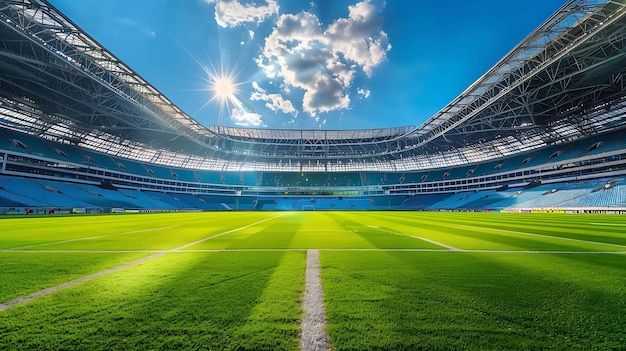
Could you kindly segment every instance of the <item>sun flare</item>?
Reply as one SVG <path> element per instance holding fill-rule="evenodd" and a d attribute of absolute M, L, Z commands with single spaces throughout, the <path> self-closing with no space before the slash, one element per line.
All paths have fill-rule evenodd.
<path fill-rule="evenodd" d="M 237 87 L 235 83 L 230 78 L 225 76 L 214 78 L 211 79 L 211 90 L 216 98 L 220 100 L 228 99 L 235 95 L 237 91 Z"/>
<path fill-rule="evenodd" d="M 215 104 L 219 107 L 219 111 L 217 115 L 219 125 L 224 117 L 230 118 L 233 111 L 244 111 L 245 108 L 238 96 L 242 93 L 240 89 L 245 83 L 241 81 L 237 78 L 237 71 L 233 68 L 229 68 L 221 62 L 218 66 L 211 62 L 207 64 L 202 62 L 194 57 L 194 59 L 205 73 L 203 80 L 207 83 L 201 90 L 209 94 L 206 101 L 201 108 L 211 104 Z"/>
<path fill-rule="evenodd" d="M 229 74 L 213 72 L 208 72 L 208 89 L 212 95 L 209 102 L 215 102 L 219 105 L 220 111 L 220 115 L 227 111 L 229 115 L 232 108 L 236 108 L 240 104 L 237 95 L 239 92 L 239 87 L 241 84 L 236 81 L 234 73 Z"/>

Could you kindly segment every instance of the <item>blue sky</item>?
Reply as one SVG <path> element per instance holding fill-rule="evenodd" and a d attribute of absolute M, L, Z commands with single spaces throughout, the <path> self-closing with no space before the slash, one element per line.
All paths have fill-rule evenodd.
<path fill-rule="evenodd" d="M 326 0 L 315 1 L 279 0 L 49 0 L 53 5 L 187 113 L 202 124 L 265 128 L 324 129 L 355 129 L 393 127 L 421 124 L 455 98 L 564 4 L 565 0 L 481 1 L 366 0 L 362 1 Z"/>

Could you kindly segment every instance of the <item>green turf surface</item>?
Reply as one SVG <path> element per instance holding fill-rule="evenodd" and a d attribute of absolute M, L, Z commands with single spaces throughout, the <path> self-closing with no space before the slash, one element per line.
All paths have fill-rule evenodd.
<path fill-rule="evenodd" d="M 305 258 L 302 252 L 259 252 L 244 253 L 175 253 L 84 284 L 78 288 L 66 290 L 0 314 L 1 349 L 45 350 L 49 349 L 120 350 L 146 349 L 151 350 L 227 349 L 292 350 L 298 346 L 299 303 Z"/>
<path fill-rule="evenodd" d="M 78 278 L 85 275 L 97 272 L 120 265 L 138 258 L 147 256 L 147 253 L 39 253 L 24 252 L 20 253 L 0 253 L 0 303 L 14 298 L 38 291 L 45 288 Z"/>
<path fill-rule="evenodd" d="M 307 249 L 319 249 L 330 337 L 336 350 L 495 349 L 626 349 L 626 216 L 533 214 L 377 212 L 246 212 L 242 213 L 191 213 L 95 216 L 55 216 L 0 219 L 0 303 L 145 257 L 149 259 L 0 312 L 0 350 L 65 349 L 96 350 L 160 349 L 271 350 L 297 350 Z"/>
<path fill-rule="evenodd" d="M 611 350 L 626 346 L 624 331 L 626 306 L 625 277 L 625 257 L 614 255 L 534 255 L 489 253 L 439 253 L 425 252 L 417 254 L 405 252 L 324 252 L 321 257 L 330 337 L 339 350 L 388 350 L 483 349 L 500 350 L 523 349 L 558 349 L 562 350 L 585 349 Z"/>

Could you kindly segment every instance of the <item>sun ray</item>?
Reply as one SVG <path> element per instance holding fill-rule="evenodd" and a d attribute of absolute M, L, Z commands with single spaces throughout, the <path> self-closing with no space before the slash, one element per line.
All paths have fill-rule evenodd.
<path fill-rule="evenodd" d="M 222 121 L 223 117 L 231 118 L 233 111 L 237 109 L 241 110 L 243 105 L 239 96 L 242 94 L 241 87 L 249 82 L 238 81 L 236 65 L 231 68 L 225 61 L 221 54 L 218 58 L 218 63 L 212 60 L 203 61 L 198 58 L 185 49 L 189 55 L 202 70 L 204 74 L 201 78 L 206 83 L 200 90 L 209 94 L 205 102 L 198 110 L 199 111 L 212 104 L 217 105 L 219 109 L 217 119 L 219 125 Z M 209 57 L 209 53 L 205 53 L 205 56 Z"/>

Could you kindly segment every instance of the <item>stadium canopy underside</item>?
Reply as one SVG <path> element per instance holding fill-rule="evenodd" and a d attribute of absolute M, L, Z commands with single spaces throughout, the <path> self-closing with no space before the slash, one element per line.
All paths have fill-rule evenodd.
<path fill-rule="evenodd" d="M 187 115 L 147 82 L 44 0 L 0 0 L 0 125 L 44 138 L 91 149 L 116 156 L 175 167 L 210 170 L 323 171 L 412 171 L 454 166 L 484 161 L 595 135 L 625 127 L 626 105 L 626 0 L 610 1 L 570 0 L 457 98 L 421 126 L 363 130 L 279 130 L 232 128 L 219 126 L 205 127 Z"/>

